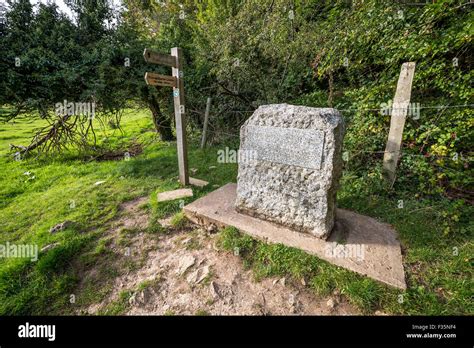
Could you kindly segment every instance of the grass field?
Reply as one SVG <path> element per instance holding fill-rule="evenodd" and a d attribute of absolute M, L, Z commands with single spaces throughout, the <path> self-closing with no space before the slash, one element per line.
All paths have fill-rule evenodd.
<path fill-rule="evenodd" d="M 145 112 L 130 110 L 123 118 L 122 130 L 107 128 L 97 132 L 100 146 L 107 144 L 118 153 L 126 152 L 136 144 L 141 144 L 143 152 L 129 159 L 95 160 L 88 155 L 72 150 L 61 155 L 34 157 L 16 161 L 9 152 L 9 143 L 26 145 L 36 127 L 41 126 L 41 121 L 18 120 L 14 123 L 0 124 L 0 243 L 33 244 L 41 248 L 56 243 L 56 247 L 40 253 L 37 262 L 20 258 L 0 258 L 0 315 L 18 314 L 69 314 L 74 312 L 70 299 L 70 294 L 76 294 L 81 305 L 93 304 L 108 292 L 107 281 L 91 284 L 86 288 L 77 289 L 84 267 L 101 267 L 101 261 L 113 256 L 108 253 L 104 237 L 111 221 L 116 217 L 120 203 L 142 196 L 150 196 L 150 203 L 145 207 L 155 218 L 177 214 L 180 209 L 177 203 L 156 204 L 156 192 L 178 188 L 175 144 L 160 142 L 154 133 L 150 116 Z M 473 246 L 472 237 L 474 208 L 461 201 L 454 201 L 441 197 L 422 197 L 408 188 L 402 191 L 386 191 L 381 185 L 380 168 L 368 168 L 364 174 L 345 171 L 338 197 L 338 205 L 394 225 L 400 236 L 404 258 L 408 289 L 404 292 L 390 288 L 377 282 L 332 265 L 297 250 L 279 245 L 267 245 L 253 240 L 230 228 L 221 231 L 221 244 L 223 248 L 231 250 L 238 245 L 246 265 L 254 270 L 256 277 L 282 275 L 296 279 L 304 277 L 317 296 L 337 290 L 365 313 L 373 313 L 377 310 L 392 314 L 473 314 Z M 203 150 L 198 149 L 198 139 L 191 139 L 189 155 L 190 168 L 198 168 L 199 178 L 211 182 L 206 189 L 195 189 L 195 199 L 219 186 L 236 180 L 237 164 L 217 164 L 217 150 L 226 147 L 221 145 Z M 67 219 L 74 222 L 62 231 L 52 234 L 49 228 Z M 155 221 L 149 225 L 150 234 L 163 232 Z M 127 305 L 125 300 L 118 309 L 107 314 L 117 314 Z M 103 277 L 113 277 L 111 270 Z"/>

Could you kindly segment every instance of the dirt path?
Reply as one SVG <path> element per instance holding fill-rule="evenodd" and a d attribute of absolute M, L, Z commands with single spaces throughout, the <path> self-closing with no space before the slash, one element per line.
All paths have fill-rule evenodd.
<path fill-rule="evenodd" d="M 255 280 L 251 271 L 244 268 L 241 258 L 227 251 L 219 250 L 216 246 L 217 236 L 192 225 L 187 228 L 157 237 L 143 232 L 130 237 L 129 245 L 131 252 L 128 256 L 122 253 L 123 249 L 114 242 L 110 247 L 124 258 L 140 259 L 139 267 L 118 276 L 114 279 L 111 294 L 101 302 L 87 308 L 86 312 L 93 314 L 118 298 L 121 291 L 128 290 L 132 292 L 126 314 L 137 315 L 207 315 L 336 315 L 359 314 L 356 309 L 338 296 L 323 298 L 317 296 L 307 287 L 302 284 L 290 284 L 286 279 L 268 278 L 259 281 Z M 123 215 L 117 222 L 116 227 L 111 230 L 111 235 L 117 235 L 118 226 L 129 228 L 145 228 L 147 219 L 146 213 L 137 208 L 147 201 L 143 198 L 122 205 Z M 162 224 L 166 225 L 168 221 L 163 219 Z"/>

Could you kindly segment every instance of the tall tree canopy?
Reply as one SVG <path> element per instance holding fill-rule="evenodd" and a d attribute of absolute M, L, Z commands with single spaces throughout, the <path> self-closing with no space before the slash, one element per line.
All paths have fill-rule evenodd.
<path fill-rule="evenodd" d="M 0 85 L 0 103 L 12 106 L 0 116 L 7 121 L 21 114 L 32 115 L 36 114 L 49 121 L 48 125 L 37 134 L 29 146 L 20 147 L 20 151 L 25 152 L 38 148 L 46 150 L 52 148 L 61 148 L 71 143 L 80 146 L 86 146 L 94 134 L 92 118 L 81 115 L 58 115 L 55 105 L 64 101 L 76 103 L 94 103 L 96 107 L 96 117 L 105 119 L 114 118 L 118 121 L 123 110 L 132 102 L 138 102 L 150 108 L 158 131 L 165 141 L 173 138 L 170 119 L 165 117 L 160 109 L 157 91 L 146 86 L 142 77 L 146 69 L 142 56 L 143 48 L 150 43 L 131 24 L 124 20 L 119 12 L 115 12 L 106 1 L 95 0 L 75 1 L 67 1 L 75 15 L 76 22 L 60 12 L 55 4 L 39 4 L 36 12 L 28 0 L 9 1 L 9 10 L 1 29 L 3 33 L 0 44 L 5 54 L 1 57 L 0 72 L 4 77 Z"/>
<path fill-rule="evenodd" d="M 55 5 L 40 5 L 36 13 L 28 0 L 10 0 L 6 21 L 2 28 L 0 70 L 3 77 L 0 86 L 0 103 L 11 105 L 10 113 L 1 116 L 8 119 L 34 110 L 54 124 L 41 135 L 49 134 L 54 125 L 71 136 L 61 138 L 83 143 L 91 129 L 87 122 L 74 123 L 76 118 L 60 119 L 52 112 L 54 104 L 62 100 L 94 101 L 101 117 L 116 117 L 132 101 L 145 105 L 152 111 L 156 127 L 163 139 L 171 139 L 171 93 L 165 89 L 156 90 L 143 85 L 143 75 L 146 70 L 170 74 L 158 66 L 145 66 L 142 56 L 144 46 L 166 53 L 172 47 L 181 46 L 185 54 L 186 109 L 190 127 L 201 128 L 206 97 L 214 97 L 211 121 L 211 141 L 220 141 L 233 134 L 258 105 L 277 102 L 336 107 L 342 110 L 348 125 L 345 146 L 353 166 L 362 168 L 379 163 L 388 132 L 389 116 L 380 115 L 379 108 L 392 99 L 401 64 L 407 61 L 417 61 L 412 100 L 421 104 L 420 119 L 409 119 L 404 134 L 404 156 L 400 163 L 403 179 L 418 181 L 421 189 L 430 192 L 445 187 L 455 187 L 463 191 L 472 186 L 472 150 L 473 146 L 472 123 L 472 37 L 473 13 L 465 0 L 442 0 L 414 5 L 406 1 L 239 0 L 235 1 L 215 0 L 123 0 L 124 11 L 113 11 L 106 1 L 93 0 L 67 1 L 77 18 L 74 22 L 60 13 Z M 125 57 L 130 59 L 130 66 L 124 66 Z M 20 58 L 21 66 L 15 66 L 15 58 Z"/>

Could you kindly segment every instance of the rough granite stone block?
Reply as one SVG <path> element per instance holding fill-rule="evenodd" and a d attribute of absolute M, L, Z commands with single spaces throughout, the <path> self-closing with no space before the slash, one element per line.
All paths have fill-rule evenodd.
<path fill-rule="evenodd" d="M 342 170 L 342 144 L 344 133 L 344 126 L 342 117 L 336 109 L 328 108 L 316 108 L 283 104 L 261 105 L 241 128 L 236 207 L 239 212 L 277 223 L 302 232 L 306 232 L 318 238 L 327 239 L 334 225 L 336 193 Z"/>

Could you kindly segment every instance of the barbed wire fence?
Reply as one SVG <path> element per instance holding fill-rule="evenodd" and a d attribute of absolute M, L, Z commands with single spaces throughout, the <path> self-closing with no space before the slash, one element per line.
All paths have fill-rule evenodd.
<path fill-rule="evenodd" d="M 224 138 L 239 139 L 241 134 L 235 133 L 231 133 L 224 131 L 216 129 L 210 121 L 208 127 L 208 132 L 213 134 L 217 137 Z M 466 108 L 473 108 L 474 104 L 460 104 L 456 105 L 446 105 L 424 106 L 420 106 L 417 108 L 421 109 L 440 110 Z M 335 108 L 339 111 L 343 113 L 375 112 L 382 112 L 383 108 L 355 108 L 341 109 Z M 429 154 L 421 154 L 403 153 L 399 152 L 401 156 L 419 157 L 443 159 L 453 159 L 453 156 L 445 156 Z M 364 150 L 360 150 L 355 153 L 367 153 L 378 154 L 380 155 L 388 152 L 384 150 L 372 151 Z M 458 160 L 470 162 L 474 159 L 469 156 L 467 157 L 461 156 L 455 159 L 456 162 Z M 252 113 L 256 110 L 234 110 L 231 112 L 248 113 Z M 393 108 L 392 111 L 397 109 Z"/>

